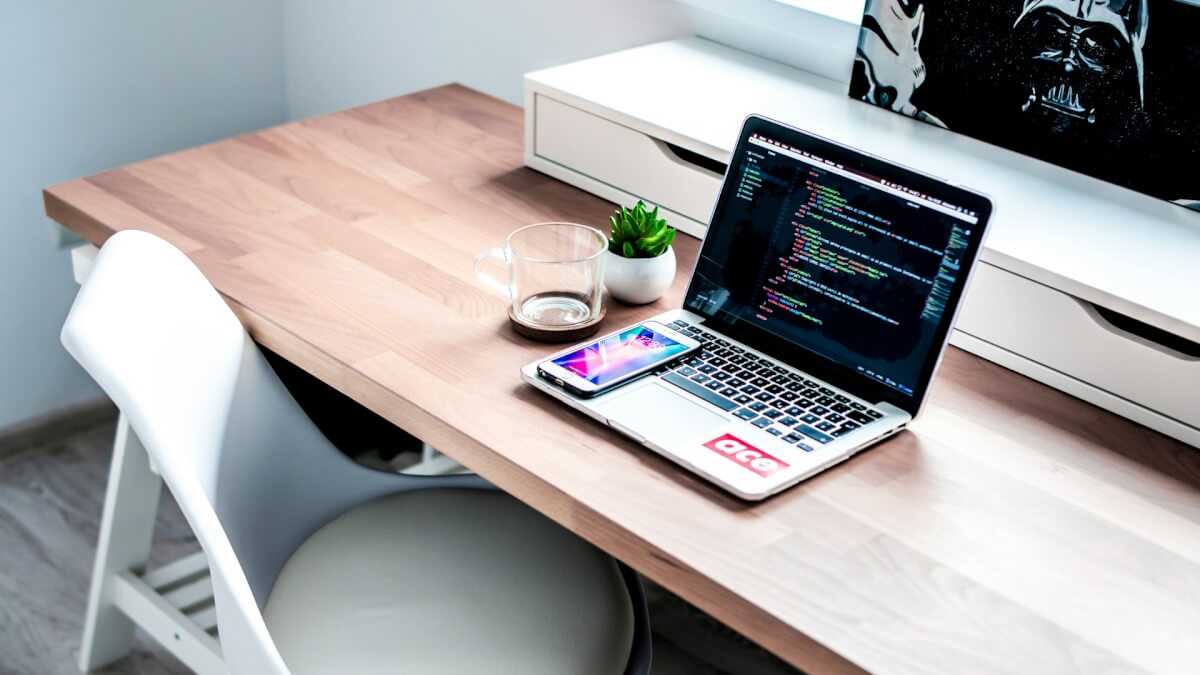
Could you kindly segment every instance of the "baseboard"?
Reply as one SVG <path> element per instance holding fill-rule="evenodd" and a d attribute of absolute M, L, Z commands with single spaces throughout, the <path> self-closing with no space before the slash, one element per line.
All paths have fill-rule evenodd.
<path fill-rule="evenodd" d="M 80 430 L 113 420 L 118 416 L 117 407 L 108 398 L 98 398 L 57 410 L 42 416 L 10 426 L 0 430 L 0 458 L 15 454 L 24 450 L 49 443 Z"/>

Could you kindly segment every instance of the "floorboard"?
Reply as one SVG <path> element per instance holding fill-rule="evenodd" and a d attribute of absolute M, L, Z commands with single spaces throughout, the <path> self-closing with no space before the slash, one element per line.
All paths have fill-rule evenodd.
<path fill-rule="evenodd" d="M 101 512 L 115 422 L 111 419 L 82 429 L 72 429 L 59 438 L 34 445 L 0 459 L 0 673 L 7 675 L 77 674 L 75 664 Z M 190 671 L 146 636 L 138 633 L 133 654 L 100 673 L 134 675 L 184 675 Z M 151 566 L 170 560 L 198 548 L 174 502 L 167 497 L 161 504 Z"/>

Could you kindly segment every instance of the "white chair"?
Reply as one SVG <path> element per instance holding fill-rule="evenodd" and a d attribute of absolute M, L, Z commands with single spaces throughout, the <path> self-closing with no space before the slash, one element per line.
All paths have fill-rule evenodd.
<path fill-rule="evenodd" d="M 648 674 L 651 647 L 645 601 L 636 575 L 590 545 L 475 476 L 417 477 L 375 471 L 352 462 L 330 445 L 288 394 L 229 308 L 193 264 L 167 242 L 141 231 L 116 233 L 100 251 L 63 328 L 62 342 L 121 409 L 182 509 L 209 561 L 224 663 L 234 675 L 417 673 Z"/>

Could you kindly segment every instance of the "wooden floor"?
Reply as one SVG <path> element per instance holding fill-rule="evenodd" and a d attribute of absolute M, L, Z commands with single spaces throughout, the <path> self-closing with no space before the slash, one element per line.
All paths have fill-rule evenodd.
<path fill-rule="evenodd" d="M 112 417 L 59 426 L 60 433 L 35 441 L 0 441 L 0 675 L 67 675 L 78 672 L 75 664 L 115 424 Z M 647 588 L 655 630 L 655 675 L 786 675 L 795 671 L 709 617 L 658 587 Z M 152 566 L 198 549 L 174 502 L 166 495 L 160 509 Z M 133 655 L 100 672 L 133 675 L 187 674 L 188 670 L 146 636 L 139 633 Z"/>
<path fill-rule="evenodd" d="M 0 447 L 0 675 L 66 675 L 79 672 L 75 663 L 98 530 L 116 420 L 110 419 L 80 428 L 65 427 L 61 436 L 22 447 Z M 166 497 L 161 504 L 152 565 L 199 549 L 173 501 Z M 191 672 L 146 636 L 138 634 L 134 654 L 102 672 L 141 675 L 184 674 Z"/>

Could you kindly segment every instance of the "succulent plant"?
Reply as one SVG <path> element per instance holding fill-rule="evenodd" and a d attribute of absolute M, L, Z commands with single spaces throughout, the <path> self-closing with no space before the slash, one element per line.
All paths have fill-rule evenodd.
<path fill-rule="evenodd" d="M 611 233 L 609 247 L 609 251 L 627 258 L 652 258 L 663 254 L 671 244 L 676 234 L 676 229 L 668 225 L 666 219 L 660 219 L 658 205 L 650 212 L 640 199 L 632 210 L 622 207 L 610 217 Z"/>

